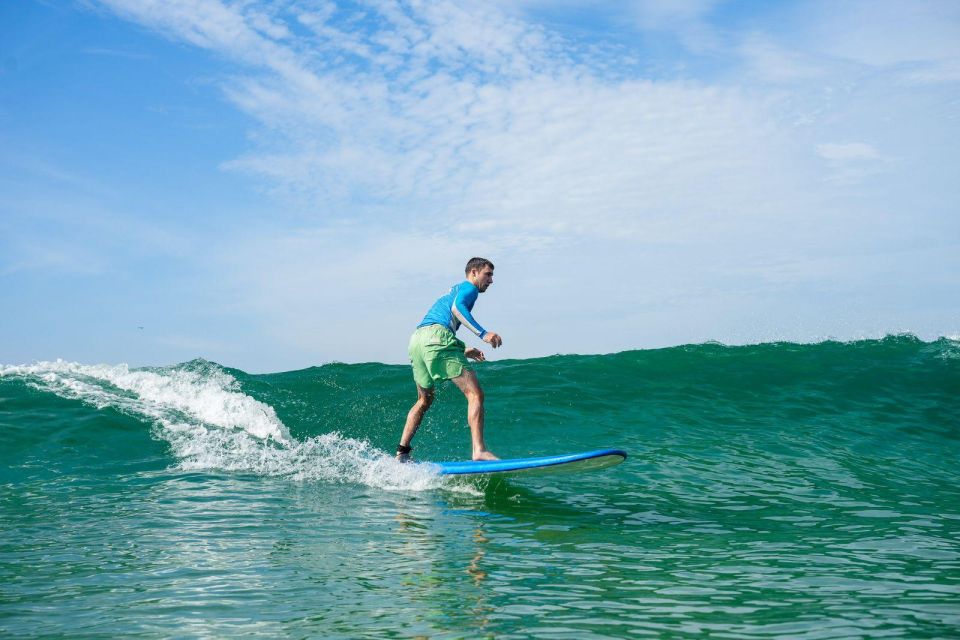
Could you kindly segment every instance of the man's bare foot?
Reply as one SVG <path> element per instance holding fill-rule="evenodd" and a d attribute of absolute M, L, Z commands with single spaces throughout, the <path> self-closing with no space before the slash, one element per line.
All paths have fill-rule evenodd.
<path fill-rule="evenodd" d="M 498 460 L 500 459 L 491 452 L 487 450 L 478 452 L 474 452 L 473 457 L 473 461 L 490 460 Z"/>
<path fill-rule="evenodd" d="M 410 453 L 402 453 L 398 452 L 396 455 L 396 460 L 401 463 L 406 463 L 410 461 Z"/>

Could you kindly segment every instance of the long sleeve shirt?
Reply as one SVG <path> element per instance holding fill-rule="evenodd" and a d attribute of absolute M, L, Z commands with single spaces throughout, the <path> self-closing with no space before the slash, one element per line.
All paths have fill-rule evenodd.
<path fill-rule="evenodd" d="M 462 324 L 482 339 L 488 333 L 473 317 L 471 312 L 479 294 L 479 289 L 469 281 L 465 280 L 453 286 L 448 293 L 437 300 L 427 313 L 417 328 L 435 324 L 447 326 L 454 334 Z"/>

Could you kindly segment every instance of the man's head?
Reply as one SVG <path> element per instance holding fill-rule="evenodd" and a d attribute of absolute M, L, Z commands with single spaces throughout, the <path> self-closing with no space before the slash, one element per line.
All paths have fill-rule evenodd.
<path fill-rule="evenodd" d="M 484 292 L 493 282 L 493 274 L 494 266 L 492 262 L 484 258 L 474 257 L 467 262 L 465 269 L 466 278 L 478 288 L 480 292 Z"/>

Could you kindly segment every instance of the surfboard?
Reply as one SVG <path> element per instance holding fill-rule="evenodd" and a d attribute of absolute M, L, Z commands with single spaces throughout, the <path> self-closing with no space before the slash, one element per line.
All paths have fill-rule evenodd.
<path fill-rule="evenodd" d="M 625 451 L 617 449 L 602 449 L 586 452 L 547 456 L 489 461 L 458 461 L 431 463 L 439 467 L 441 475 L 519 474 L 566 473 L 602 469 L 621 463 L 627 456 Z"/>

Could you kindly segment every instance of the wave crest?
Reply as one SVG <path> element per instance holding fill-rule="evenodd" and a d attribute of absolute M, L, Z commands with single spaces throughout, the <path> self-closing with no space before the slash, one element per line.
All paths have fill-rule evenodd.
<path fill-rule="evenodd" d="M 132 370 L 126 365 L 86 365 L 59 360 L 28 365 L 0 365 L 0 377 L 19 378 L 34 388 L 86 403 L 101 409 L 109 407 L 152 422 L 158 437 L 168 442 L 182 470 L 220 470 L 297 479 L 360 483 L 386 489 L 422 490 L 440 486 L 444 482 L 429 465 L 401 464 L 368 443 L 333 432 L 302 440 L 293 438 L 272 407 L 244 393 L 236 379 L 217 365 L 202 360 L 166 368 Z"/>

